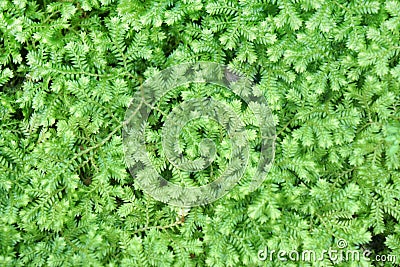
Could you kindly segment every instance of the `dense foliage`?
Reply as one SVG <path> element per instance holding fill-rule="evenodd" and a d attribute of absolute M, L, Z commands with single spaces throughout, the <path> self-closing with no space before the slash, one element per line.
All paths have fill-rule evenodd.
<path fill-rule="evenodd" d="M 338 240 L 346 239 L 348 249 L 371 250 L 374 255 L 396 255 L 400 264 L 400 162 L 400 100 L 400 1 L 254 0 L 231 1 L 227 0 L 61 0 L 1 0 L 0 8 L 0 266 L 333 266 L 379 266 L 385 263 L 372 261 L 343 262 L 326 259 L 316 262 L 258 260 L 259 249 L 281 250 L 322 250 L 337 247 Z M 228 65 L 248 75 L 264 94 L 274 115 L 277 133 L 275 160 L 266 180 L 256 191 L 250 192 L 246 184 L 239 184 L 226 196 L 211 204 L 183 211 L 157 201 L 142 192 L 135 184 L 124 160 L 122 145 L 122 129 L 125 112 L 134 94 L 147 78 L 165 68 L 184 62 L 210 61 Z M 199 137 L 192 133 L 204 132 L 217 139 L 220 127 L 206 121 L 198 121 L 187 128 L 181 140 L 191 149 Z M 165 160 L 158 152 L 161 132 L 154 128 L 149 137 L 149 151 L 160 164 L 160 171 L 166 171 Z M 158 106 L 168 113 L 182 98 L 172 95 Z M 219 145 L 220 157 L 216 164 L 223 167 L 224 148 L 229 150 L 229 143 Z M 199 183 L 208 183 L 209 175 L 190 177 Z M 233 96 L 226 95 L 229 105 L 236 106 Z M 178 173 L 168 172 L 172 182 Z M 161 119 L 161 109 L 152 118 Z M 192 91 L 188 90 L 182 99 L 189 98 Z"/>

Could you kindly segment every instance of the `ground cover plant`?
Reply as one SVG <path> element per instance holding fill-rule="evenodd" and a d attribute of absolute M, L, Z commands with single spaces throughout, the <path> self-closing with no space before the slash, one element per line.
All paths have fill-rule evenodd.
<path fill-rule="evenodd" d="M 256 0 L 78 0 L 1 0 L 0 8 L 0 266 L 393 266 L 400 264 L 400 163 L 400 101 L 400 1 Z M 146 80 L 166 68 L 182 63 L 208 61 L 228 65 L 249 77 L 266 99 L 273 115 L 276 129 L 275 159 L 266 179 L 253 193 L 246 182 L 240 182 L 225 196 L 210 204 L 183 210 L 155 200 L 136 185 L 124 159 L 122 136 L 123 120 L 130 101 Z M 149 118 L 148 151 L 159 171 L 172 182 L 206 184 L 221 172 L 229 159 L 229 137 L 219 125 L 205 119 L 195 121 L 182 131 L 180 142 L 186 145 L 185 156 L 193 157 L 199 153 L 196 145 L 204 136 L 214 140 L 218 151 L 214 165 L 199 174 L 182 174 L 168 164 L 161 147 L 163 114 L 200 92 L 207 97 L 211 93 L 197 84 L 176 89 L 158 104 Z M 309 261 L 265 256 L 267 250 L 301 251 L 312 250 L 325 256 L 320 260 Z M 216 88 L 215 97 L 231 106 L 248 126 L 252 119 L 237 97 Z M 322 251 L 331 249 L 370 252 L 369 258 L 350 260 L 330 257 Z M 248 127 L 250 141 L 257 139 L 257 131 Z M 250 153 L 251 162 L 256 163 L 258 149 L 254 148 Z M 387 256 L 387 261 L 379 261 L 377 256 Z"/>

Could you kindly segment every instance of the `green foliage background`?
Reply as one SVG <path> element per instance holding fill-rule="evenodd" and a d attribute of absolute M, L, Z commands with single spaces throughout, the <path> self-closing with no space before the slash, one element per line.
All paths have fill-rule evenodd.
<path fill-rule="evenodd" d="M 211 0 L 150 1 L 128 0 L 33 1 L 23 0 L 1 0 L 0 8 L 0 266 L 346 266 L 382 266 L 378 261 L 334 262 L 327 258 L 320 262 L 262 262 L 257 259 L 257 252 L 267 246 L 271 250 L 322 250 L 336 247 L 339 238 L 348 241 L 347 249 L 370 250 L 375 254 L 397 255 L 397 265 L 400 259 L 400 174 L 399 170 L 400 142 L 399 100 L 400 90 L 400 1 L 251 0 L 235 1 Z M 134 92 L 153 73 L 179 63 L 200 60 L 228 64 L 250 76 L 265 95 L 276 120 L 277 141 L 275 162 L 266 180 L 259 189 L 251 194 L 242 183 L 225 197 L 205 207 L 193 208 L 182 218 L 178 210 L 153 200 L 136 188 L 123 157 L 121 130 L 124 114 Z"/>

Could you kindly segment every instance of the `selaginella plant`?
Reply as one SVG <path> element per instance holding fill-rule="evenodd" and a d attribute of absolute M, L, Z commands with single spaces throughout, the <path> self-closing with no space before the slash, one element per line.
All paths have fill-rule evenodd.
<path fill-rule="evenodd" d="M 0 266 L 393 266 L 400 263 L 400 165 L 400 101 L 400 1 L 252 0 L 231 1 L 227 0 L 62 0 L 1 0 L 0 8 Z M 181 63 L 208 61 L 227 65 L 247 75 L 267 99 L 276 125 L 276 147 L 274 163 L 263 184 L 252 193 L 245 182 L 239 183 L 226 196 L 208 205 L 182 210 L 157 201 L 142 191 L 128 170 L 122 149 L 122 129 L 125 112 L 134 94 L 148 78 L 168 67 Z M 197 94 L 206 96 L 211 89 L 195 84 L 173 91 L 155 107 L 148 121 L 147 150 L 153 163 L 164 176 L 173 182 L 199 185 L 208 183 L 223 170 L 229 157 L 229 139 L 221 126 L 205 119 L 191 122 L 182 132 L 180 140 L 188 158 L 197 155 L 196 145 L 204 136 L 218 143 L 215 163 L 204 172 L 191 174 L 179 172 L 168 163 L 161 146 L 163 120 L 173 107 Z M 313 251 L 318 255 L 325 250 L 338 248 L 339 240 L 347 242 L 343 249 L 372 252 L 368 260 L 350 261 L 329 258 L 327 254 L 319 261 L 280 260 L 276 257 L 262 261 L 258 258 L 260 250 Z M 233 108 L 246 123 L 252 120 L 237 98 L 222 91 L 213 95 Z M 393 262 L 374 261 L 378 255 L 392 255 Z M 254 147 L 250 152 L 250 165 L 256 163 L 258 150 Z M 257 139 L 257 132 L 248 127 L 249 138 Z"/>

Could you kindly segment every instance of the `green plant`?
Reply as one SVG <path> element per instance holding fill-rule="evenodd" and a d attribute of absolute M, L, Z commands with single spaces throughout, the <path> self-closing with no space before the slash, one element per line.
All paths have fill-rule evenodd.
<path fill-rule="evenodd" d="M 346 239 L 349 249 L 370 250 L 375 254 L 393 254 L 400 260 L 399 158 L 400 154 L 399 120 L 400 64 L 400 5 L 398 1 L 250 0 L 243 1 L 211 0 L 150 1 L 146 0 L 72 0 L 54 1 L 2 0 L 0 4 L 0 198 L 0 265 L 5 266 L 293 266 L 393 266 L 387 262 L 335 262 L 326 258 L 322 262 L 258 261 L 257 254 L 260 249 L 308 250 L 320 251 L 335 246 L 338 239 Z M 146 79 L 166 68 L 181 62 L 210 61 L 228 65 L 250 77 L 265 96 L 274 115 L 277 133 L 275 162 L 264 183 L 251 194 L 245 184 L 239 184 L 226 196 L 206 206 L 193 208 L 185 214 L 146 195 L 137 187 L 125 164 L 121 136 L 125 112 L 132 97 Z M 197 142 L 190 134 L 205 126 L 201 121 L 189 126 L 182 139 L 189 144 Z M 161 103 L 162 112 L 169 112 L 182 98 L 170 96 L 172 100 Z M 217 125 L 207 130 L 206 135 L 215 136 Z M 152 138 L 157 142 L 160 136 L 155 127 Z M 154 125 L 162 113 L 154 110 Z M 196 182 L 207 182 L 207 176 L 198 176 Z M 161 157 L 153 156 L 154 161 L 165 162 Z M 171 173 L 171 180 L 177 179 L 176 173 Z M 157 150 L 147 147 L 153 155 Z M 225 164 L 220 157 L 218 164 Z"/>

